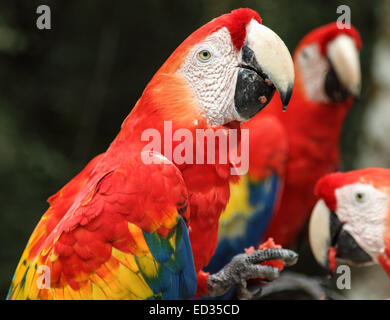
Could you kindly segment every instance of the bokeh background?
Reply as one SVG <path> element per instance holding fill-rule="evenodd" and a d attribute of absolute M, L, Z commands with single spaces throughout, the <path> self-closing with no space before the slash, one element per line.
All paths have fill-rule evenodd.
<path fill-rule="evenodd" d="M 314 28 L 337 19 L 336 7 L 342 4 L 350 6 L 352 14 L 352 23 L 361 33 L 364 45 L 361 54 L 363 82 L 362 97 L 350 111 L 343 134 L 342 151 L 345 170 L 373 165 L 390 166 L 390 69 L 390 0 L 356 0 L 352 1 L 318 0 L 211 0 L 81 1 L 67 1 L 1 0 L 0 6 L 0 298 L 4 298 L 19 258 L 34 227 L 47 207 L 45 200 L 82 169 L 93 156 L 104 151 L 117 133 L 123 120 L 137 100 L 148 81 L 175 48 L 193 31 L 214 17 L 240 7 L 249 7 L 261 13 L 264 24 L 278 33 L 292 52 L 301 37 Z M 38 30 L 36 26 L 36 8 L 42 4 L 50 5 L 52 17 L 52 30 Z"/>

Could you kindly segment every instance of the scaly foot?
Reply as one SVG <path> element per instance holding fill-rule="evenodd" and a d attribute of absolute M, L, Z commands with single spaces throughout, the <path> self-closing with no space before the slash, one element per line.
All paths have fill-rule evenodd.
<path fill-rule="evenodd" d="M 268 266 L 258 265 L 261 263 L 272 260 L 283 260 L 286 266 L 294 265 L 298 259 L 298 255 L 293 251 L 285 249 L 266 249 L 264 250 L 257 250 L 249 254 L 242 253 L 235 256 L 225 267 L 215 274 L 210 275 L 207 283 L 208 289 L 208 296 L 214 297 L 224 295 L 233 285 L 237 285 L 237 297 L 240 299 L 251 299 L 259 294 L 259 288 L 254 292 L 250 291 L 247 286 L 247 280 L 260 278 L 266 281 L 271 281 L 278 278 L 280 272 L 278 268 Z"/>

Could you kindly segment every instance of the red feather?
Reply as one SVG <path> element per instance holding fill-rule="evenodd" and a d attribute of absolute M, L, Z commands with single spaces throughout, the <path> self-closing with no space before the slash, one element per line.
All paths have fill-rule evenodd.
<path fill-rule="evenodd" d="M 287 135 L 289 149 L 284 189 L 279 208 L 275 212 L 264 239 L 271 237 L 283 246 L 287 246 L 296 240 L 298 234 L 309 217 L 316 200 L 313 190 L 318 179 L 325 175 L 338 169 L 340 165 L 340 152 L 339 145 L 343 124 L 347 114 L 353 102 L 352 97 L 341 103 L 320 103 L 309 100 L 306 96 L 300 71 L 296 63 L 295 72 L 295 84 L 291 100 L 287 112 L 283 113 L 280 101 L 276 93 L 269 106 L 257 117 L 270 114 L 278 118 L 283 125 Z M 336 36 L 343 33 L 350 35 L 355 41 L 359 49 L 361 41 L 356 29 L 338 29 L 336 23 L 331 23 L 313 31 L 303 38 L 294 53 L 294 62 L 303 47 L 311 43 L 318 43 L 321 47 L 325 48 L 328 42 Z"/>
<path fill-rule="evenodd" d="M 82 291 L 90 299 L 92 290 L 92 282 L 104 280 L 118 271 L 121 254 L 145 255 L 143 232 L 155 232 L 163 238 L 175 232 L 179 214 L 188 222 L 196 272 L 208 263 L 216 247 L 219 216 L 226 205 L 229 197 L 229 182 L 238 178 L 231 176 L 231 163 L 199 165 L 194 164 L 144 165 L 141 160 L 141 153 L 147 143 L 140 138 L 146 129 L 154 128 L 161 133 L 161 140 L 164 141 L 164 121 L 172 121 L 172 130 L 187 128 L 196 136 L 195 129 L 209 129 L 205 119 L 196 106 L 196 101 L 185 80 L 177 71 L 191 48 L 212 33 L 223 27 L 227 28 L 237 49 L 241 48 L 246 35 L 246 24 L 253 19 L 262 22 L 257 13 L 248 9 L 241 9 L 215 19 L 197 30 L 177 48 L 151 80 L 133 110 L 123 123 L 121 130 L 106 152 L 92 160 L 84 170 L 53 196 L 49 198 L 50 207 L 38 225 L 31 238 L 16 272 L 18 280 L 12 285 L 11 296 L 29 297 L 31 288 L 26 289 L 22 279 L 36 263 L 46 264 L 51 270 L 51 289 L 40 291 L 34 288 L 33 298 L 64 298 L 64 288 L 76 290 L 70 293 L 80 297 Z M 115 249 L 120 252 L 117 257 L 113 257 Z M 214 154 L 219 154 L 217 142 Z M 203 154 L 207 157 L 207 143 Z M 173 142 L 173 148 L 181 142 Z M 120 261 L 125 265 L 132 262 Z M 126 297 L 132 292 L 125 291 Z M 113 284 L 118 280 L 112 279 Z"/>

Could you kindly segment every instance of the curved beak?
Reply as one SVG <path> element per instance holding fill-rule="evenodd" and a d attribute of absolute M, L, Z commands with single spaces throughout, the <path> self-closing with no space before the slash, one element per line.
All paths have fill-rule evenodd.
<path fill-rule="evenodd" d="M 328 44 L 327 51 L 327 55 L 338 79 L 343 87 L 347 90 L 349 94 L 355 97 L 359 97 L 361 89 L 361 74 L 359 52 L 353 39 L 345 34 L 338 36 Z"/>
<path fill-rule="evenodd" d="M 279 93 L 285 110 L 290 100 L 294 83 L 294 68 L 291 56 L 286 46 L 276 33 L 253 19 L 247 27 L 247 34 L 243 48 L 237 82 L 235 101 L 237 112 L 244 118 L 248 119 L 265 107 L 271 99 L 276 89 Z"/>
<path fill-rule="evenodd" d="M 337 258 L 338 259 L 352 265 L 362 265 L 372 262 L 372 257 L 367 254 L 357 243 L 350 233 L 343 228 L 343 224 L 339 219 L 336 214 L 329 209 L 323 200 L 319 200 L 313 210 L 309 224 L 309 241 L 314 256 L 318 263 L 327 269 L 336 263 L 333 259 Z M 330 248 L 332 248 L 335 255 L 333 257 Z"/>
<path fill-rule="evenodd" d="M 326 268 L 328 267 L 328 249 L 331 243 L 330 228 L 330 211 L 323 200 L 319 200 L 315 206 L 311 215 L 309 226 L 309 240 L 312 252 L 317 262 L 321 265 Z"/>

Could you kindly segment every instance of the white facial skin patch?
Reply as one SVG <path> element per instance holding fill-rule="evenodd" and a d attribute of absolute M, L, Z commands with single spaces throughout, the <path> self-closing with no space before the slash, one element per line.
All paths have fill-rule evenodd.
<path fill-rule="evenodd" d="M 326 94 L 325 89 L 325 78 L 330 66 L 326 59 L 323 56 L 320 51 L 320 48 L 318 44 L 312 44 L 306 46 L 299 52 L 298 57 L 298 63 L 306 96 L 309 99 L 316 102 L 324 103 L 328 103 L 331 101 Z"/>
<path fill-rule="evenodd" d="M 337 206 L 336 213 L 340 221 L 344 223 L 343 228 L 349 232 L 362 249 L 366 251 L 376 262 L 379 255 L 385 251 L 383 236 L 385 229 L 385 223 L 389 201 L 389 196 L 385 193 L 368 184 L 357 183 L 339 188 L 335 192 L 337 200 Z"/>
<path fill-rule="evenodd" d="M 238 71 L 240 53 L 236 50 L 232 43 L 230 34 L 227 28 L 224 27 L 209 36 L 201 43 L 192 48 L 179 71 L 187 81 L 191 88 L 199 103 L 199 107 L 205 116 L 210 126 L 217 126 L 225 124 L 234 120 L 242 120 L 235 109 L 234 100 Z"/>

